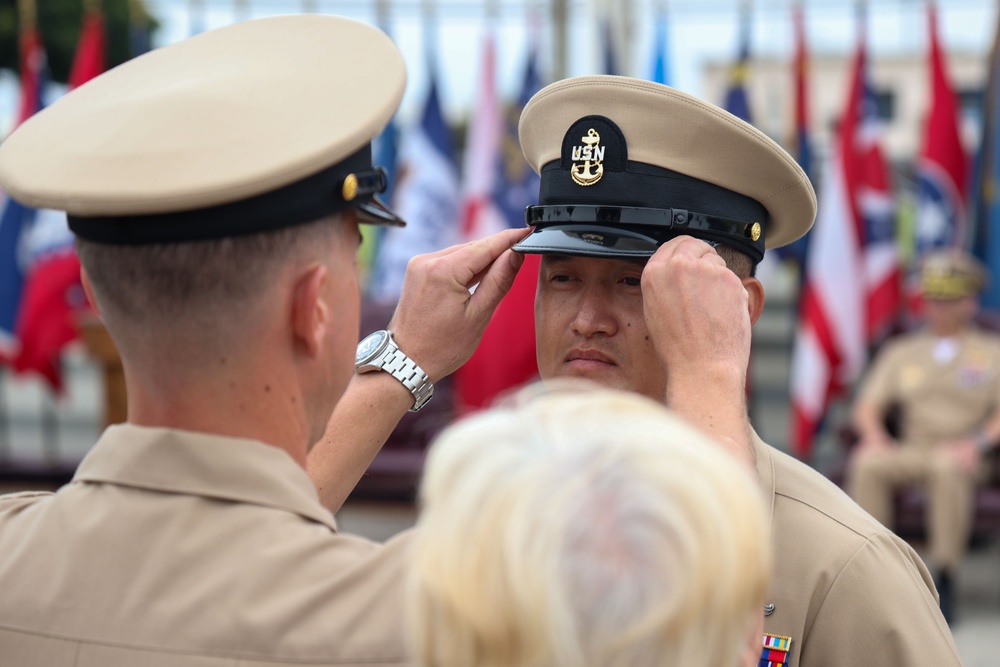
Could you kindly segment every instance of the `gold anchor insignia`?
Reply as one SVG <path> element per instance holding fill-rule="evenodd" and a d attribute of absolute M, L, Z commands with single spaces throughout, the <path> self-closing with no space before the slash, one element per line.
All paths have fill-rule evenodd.
<path fill-rule="evenodd" d="M 598 182 L 603 175 L 603 166 L 602 162 L 604 155 L 605 147 L 599 145 L 600 136 L 592 127 L 581 140 L 585 146 L 574 146 L 572 150 L 572 158 L 574 163 L 571 167 L 571 176 L 574 182 L 582 186 L 589 186 Z M 582 159 L 583 164 L 576 164 Z M 591 170 L 596 167 L 596 171 Z"/>

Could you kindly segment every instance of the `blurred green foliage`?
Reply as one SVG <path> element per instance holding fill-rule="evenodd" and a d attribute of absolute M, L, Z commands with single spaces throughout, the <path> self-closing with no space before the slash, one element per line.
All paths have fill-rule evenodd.
<path fill-rule="evenodd" d="M 70 71 L 80 31 L 84 9 L 84 0 L 35 0 L 38 24 L 46 51 L 52 80 L 65 83 Z M 107 67 L 111 68 L 132 57 L 130 42 L 130 19 L 129 0 L 100 0 L 100 6 L 103 12 L 107 34 Z M 17 0 L 0 0 L 0 67 L 19 72 L 18 37 L 19 21 Z M 137 7 L 146 15 L 150 31 L 158 25 L 147 13 L 140 1 Z"/>

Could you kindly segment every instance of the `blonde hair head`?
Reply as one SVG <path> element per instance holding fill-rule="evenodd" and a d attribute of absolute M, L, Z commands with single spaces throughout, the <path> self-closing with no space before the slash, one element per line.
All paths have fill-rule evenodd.
<path fill-rule="evenodd" d="M 713 667 L 736 665 L 760 610 L 769 577 L 771 553 L 762 494 L 751 474 L 719 447 L 657 403 L 631 393 L 589 387 L 585 390 L 530 390 L 504 405 L 464 420 L 444 431 L 429 453 L 421 493 L 422 511 L 414 544 L 410 601 L 414 646 L 419 663 L 427 667 L 618 667 L 668 664 Z"/>

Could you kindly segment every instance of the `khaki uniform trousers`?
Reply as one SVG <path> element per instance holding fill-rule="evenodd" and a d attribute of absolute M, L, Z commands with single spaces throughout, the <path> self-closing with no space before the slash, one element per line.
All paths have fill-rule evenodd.
<path fill-rule="evenodd" d="M 884 525 L 891 528 L 893 521 L 893 495 L 901 487 L 916 485 L 925 488 L 928 500 L 927 525 L 931 563 L 938 568 L 955 568 L 960 564 L 968 545 L 977 475 L 964 470 L 943 448 L 901 445 L 871 452 L 853 458 L 849 477 L 850 494 L 858 504 Z"/>

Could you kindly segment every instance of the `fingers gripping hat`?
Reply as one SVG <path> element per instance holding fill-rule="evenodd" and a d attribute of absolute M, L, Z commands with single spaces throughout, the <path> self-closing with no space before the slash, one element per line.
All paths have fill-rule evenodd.
<path fill-rule="evenodd" d="M 208 32 L 135 58 L 79 87 L 27 121 L 0 146 L 0 185 L 14 198 L 29 206 L 66 210 L 71 228 L 81 238 L 112 244 L 161 243 L 227 237 L 304 223 L 356 206 L 360 222 L 403 225 L 402 221 L 375 197 L 387 187 L 385 171 L 372 165 L 370 144 L 396 111 L 405 85 L 405 67 L 399 51 L 384 33 L 366 24 L 334 16 L 296 15 L 250 20 Z"/>
<path fill-rule="evenodd" d="M 961 250 L 955 248 L 928 253 L 921 262 L 921 284 L 924 297 L 931 299 L 948 300 L 961 298 L 978 294 L 988 285 L 989 273 L 985 266 L 971 255 Z"/>
<path fill-rule="evenodd" d="M 816 197 L 810 181 L 792 157 L 760 131 L 718 107 L 664 85 L 619 76 L 587 76 L 561 80 L 542 89 L 525 106 L 519 125 L 520 142 L 528 162 L 541 176 L 538 205 L 527 208 L 526 221 L 536 231 L 514 248 L 521 252 L 623 257 L 648 257 L 666 240 L 684 234 L 737 247 L 759 262 L 766 248 L 782 247 L 807 233 L 816 215 Z"/>

